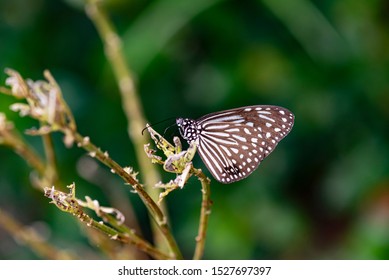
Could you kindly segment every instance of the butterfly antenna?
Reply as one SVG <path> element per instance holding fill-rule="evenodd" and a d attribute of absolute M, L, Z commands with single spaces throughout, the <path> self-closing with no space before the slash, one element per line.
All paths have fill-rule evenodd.
<path fill-rule="evenodd" d="M 175 123 L 171 125 L 166 128 L 165 129 L 163 133 L 163 137 L 165 138 L 165 136 L 168 130 L 172 127 L 178 124 Z"/>
<path fill-rule="evenodd" d="M 156 125 L 167 121 L 173 119 L 175 119 L 175 117 L 172 117 L 168 118 L 164 120 L 151 124 L 152 125 L 147 124 L 145 128 L 142 131 L 142 136 L 144 133 L 144 131 L 150 127 L 154 127 Z M 174 124 L 170 126 L 166 129 L 165 128 L 164 135 L 166 131 L 166 130 L 172 126 L 176 124 Z"/>

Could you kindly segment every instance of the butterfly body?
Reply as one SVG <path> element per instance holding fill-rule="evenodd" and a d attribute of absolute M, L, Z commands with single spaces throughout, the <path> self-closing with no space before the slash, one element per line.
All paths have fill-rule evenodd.
<path fill-rule="evenodd" d="M 190 143 L 195 140 L 201 158 L 215 179 L 222 183 L 230 183 L 241 180 L 249 175 L 259 166 L 260 162 L 270 154 L 281 140 L 289 133 L 293 126 L 294 122 L 294 115 L 288 110 L 279 106 L 260 105 L 256 106 L 247 106 L 224 111 L 217 112 L 206 115 L 196 120 L 185 118 L 179 118 L 176 120 L 181 136 Z"/>

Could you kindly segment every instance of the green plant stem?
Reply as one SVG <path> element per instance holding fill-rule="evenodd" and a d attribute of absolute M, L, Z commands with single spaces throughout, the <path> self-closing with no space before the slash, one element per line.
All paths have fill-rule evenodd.
<path fill-rule="evenodd" d="M 134 144 L 137 157 L 142 177 L 145 183 L 145 187 L 154 201 L 157 201 L 160 191 L 152 186 L 157 182 L 161 180 L 155 168 L 147 159 L 144 155 L 143 144 L 149 140 L 140 134 L 146 122 L 142 109 L 141 103 L 137 94 L 133 78 L 128 66 L 121 46 L 122 42 L 105 12 L 99 4 L 99 0 L 87 0 L 86 12 L 96 27 L 103 42 L 107 58 L 114 72 L 119 88 L 121 94 L 123 110 L 127 118 L 128 124 L 127 131 Z M 156 225 L 153 225 L 154 240 L 157 246 L 162 249 L 167 248 L 160 233 L 161 232 L 155 230 Z M 160 205 L 163 212 L 167 213 L 165 204 Z M 167 218 L 166 213 L 164 218 Z"/>
<path fill-rule="evenodd" d="M 109 235 L 112 239 L 117 240 L 123 243 L 128 243 L 132 244 L 139 249 L 145 252 L 155 259 L 159 259 L 163 260 L 170 259 L 172 258 L 163 253 L 156 249 L 150 244 L 134 233 L 122 227 L 120 228 L 127 233 L 120 232 L 108 226 L 93 219 L 86 215 L 84 215 L 82 221 L 86 224 Z"/>
<path fill-rule="evenodd" d="M 102 222 L 94 220 L 94 219 L 84 212 L 85 203 L 76 198 L 75 184 L 74 183 L 66 187 L 70 190 L 68 194 L 54 189 L 54 187 L 50 188 L 45 188 L 45 196 L 51 199 L 53 204 L 62 211 L 73 215 L 78 218 L 79 221 L 109 236 L 111 239 L 119 241 L 122 243 L 128 243 L 132 244 L 138 249 L 147 253 L 151 256 L 157 259 L 171 259 L 171 257 L 161 252 L 139 236 L 133 231 L 123 225 L 119 225 L 117 220 L 110 216 L 109 214 L 101 213 L 104 221 L 109 223 L 111 225 L 107 225 Z M 99 209 L 93 207 L 91 209 L 95 211 L 98 215 Z M 91 207 L 86 206 L 87 209 Z"/>
<path fill-rule="evenodd" d="M 33 228 L 24 226 L 19 223 L 13 218 L 1 209 L 0 210 L 0 226 L 5 230 L 16 240 L 23 243 L 33 250 L 35 253 L 45 259 L 75 259 L 76 257 L 68 252 L 60 250 L 51 245 L 42 238 Z"/>
<path fill-rule="evenodd" d="M 56 158 L 53 142 L 51 134 L 44 134 L 46 135 L 42 135 L 43 144 L 46 157 L 46 163 L 47 161 L 46 167 L 45 176 L 48 182 L 46 183 L 49 185 L 56 185 L 58 180 L 58 176 Z"/>
<path fill-rule="evenodd" d="M 168 244 L 169 252 L 175 257 L 173 258 L 182 259 L 182 256 L 177 244 L 171 233 L 165 216 L 158 206 L 154 201 L 143 188 L 143 186 L 130 174 L 125 171 L 119 164 L 109 157 L 107 153 L 102 151 L 89 141 L 85 141 L 85 138 L 78 133 L 74 131 L 74 138 L 78 145 L 88 151 L 91 156 L 94 157 L 111 169 L 111 171 L 115 173 L 121 177 L 126 183 L 132 186 L 143 202 L 149 211 L 150 214 Z"/>
<path fill-rule="evenodd" d="M 3 144 L 9 147 L 22 157 L 32 168 L 36 170 L 40 177 L 45 178 L 46 167 L 43 161 L 39 156 L 18 134 L 13 131 L 11 131 L 4 135 L 4 142 Z"/>
<path fill-rule="evenodd" d="M 192 168 L 195 174 L 201 182 L 202 190 L 202 200 L 200 218 L 199 225 L 198 234 L 196 238 L 196 245 L 194 254 L 193 259 L 197 260 L 201 259 L 204 253 L 205 246 L 206 234 L 208 226 L 209 217 L 211 213 L 212 202 L 210 198 L 210 179 L 199 169 Z"/>

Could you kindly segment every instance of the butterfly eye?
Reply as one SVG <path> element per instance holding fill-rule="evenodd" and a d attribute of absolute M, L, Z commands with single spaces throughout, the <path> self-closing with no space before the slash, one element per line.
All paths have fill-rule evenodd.
<path fill-rule="evenodd" d="M 249 175 L 257 168 L 261 161 L 271 153 L 282 139 L 289 133 L 293 126 L 294 122 L 294 115 L 288 110 L 282 107 L 274 106 L 258 105 L 260 106 L 249 106 L 208 114 L 196 120 L 180 118 L 176 120 L 181 136 L 189 143 L 196 139 L 198 143 L 198 152 L 204 163 L 215 179 L 222 183 L 230 183 L 241 180 Z"/>

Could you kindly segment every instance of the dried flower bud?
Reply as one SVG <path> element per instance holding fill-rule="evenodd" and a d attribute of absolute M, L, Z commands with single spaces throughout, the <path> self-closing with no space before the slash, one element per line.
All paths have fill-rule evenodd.
<path fill-rule="evenodd" d="M 23 79 L 18 72 L 15 71 L 11 69 L 6 69 L 5 72 L 10 76 L 6 79 L 5 84 L 11 87 L 11 91 L 14 96 L 19 99 L 24 98 L 26 98 L 28 94 L 28 88 Z"/>
<path fill-rule="evenodd" d="M 45 129 L 39 129 L 33 134 L 38 134 L 47 133 L 47 127 L 50 128 L 48 132 L 68 129 L 75 130 L 76 126 L 72 115 L 67 105 L 63 99 L 61 91 L 51 74 L 46 70 L 44 74 L 47 81 L 41 80 L 35 81 L 28 79 L 25 81 L 19 73 L 11 69 L 7 69 L 6 72 L 9 76 L 6 80 L 6 84 L 11 87 L 11 94 L 20 99 L 25 99 L 26 103 L 16 103 L 11 106 L 11 110 L 18 112 L 22 116 L 30 116 L 47 126 Z M 70 147 L 74 140 L 67 135 L 65 138 L 65 144 Z"/>

